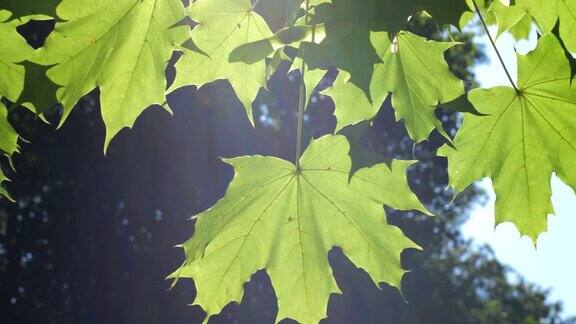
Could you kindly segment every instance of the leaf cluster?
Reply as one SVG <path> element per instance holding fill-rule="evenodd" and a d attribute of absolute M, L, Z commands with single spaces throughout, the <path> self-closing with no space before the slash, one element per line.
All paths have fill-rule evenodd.
<path fill-rule="evenodd" d="M 407 186 L 406 171 L 415 161 L 382 160 L 355 168 L 354 161 L 359 155 L 371 156 L 358 147 L 358 128 L 373 120 L 386 100 L 391 102 L 397 120 L 402 120 L 415 143 L 427 140 L 434 131 L 444 136 L 446 144 L 437 154 L 448 158 L 451 186 L 459 193 L 481 178 L 491 177 L 497 194 L 496 221 L 511 221 L 534 241 L 546 228 L 546 217 L 552 213 L 550 179 L 553 172 L 575 189 L 576 175 L 571 169 L 576 157 L 575 113 L 576 91 L 572 83 L 571 54 L 576 51 L 573 35 L 576 25 L 576 0 L 555 0 L 543 6 L 539 1 L 517 0 L 511 5 L 470 0 L 304 0 L 277 1 L 269 0 L 195 0 L 186 7 L 178 0 L 114 0 L 0 1 L 0 63 L 0 105 L 0 152 L 10 159 L 18 149 L 18 136 L 8 121 L 9 109 L 24 107 L 44 118 L 49 108 L 58 104 L 62 109 L 61 126 L 79 101 L 93 90 L 99 89 L 101 113 L 106 129 L 104 151 L 123 128 L 131 128 L 142 113 L 151 106 L 159 106 L 170 112 L 167 94 L 187 86 L 201 87 L 222 80 L 228 82 L 253 125 L 252 103 L 283 64 L 291 64 L 290 74 L 298 69 L 301 84 L 296 156 L 293 163 L 273 157 L 249 156 L 224 160 L 234 168 L 235 176 L 224 198 L 197 217 L 195 235 L 183 245 L 187 260 L 170 278 L 194 278 L 198 292 L 196 303 L 208 313 L 207 320 L 231 302 L 241 302 L 244 284 L 259 270 L 267 270 L 279 301 L 278 321 L 288 318 L 307 323 L 324 319 L 330 294 L 339 293 L 326 254 L 336 246 L 357 266 L 365 270 L 377 285 L 384 283 L 399 288 L 404 271 L 399 258 L 404 249 L 419 248 L 396 227 L 388 224 L 383 207 L 429 213 Z M 541 35 L 536 50 L 518 58 L 517 82 L 511 79 L 511 86 L 473 90 L 450 70 L 444 53 L 461 43 L 431 41 L 408 30 L 410 19 L 431 19 L 441 30 L 451 33 L 467 23 L 475 11 L 485 23 L 496 22 L 499 33 L 510 32 L 521 39 L 535 22 Z M 317 88 L 331 71 L 338 75 L 321 94 L 334 100 L 337 125 L 334 133 L 314 140 L 302 151 L 302 115 Z M 31 19 L 56 19 L 56 27 L 39 50 L 31 48 L 15 29 Z M 440 105 L 463 113 L 463 125 L 454 139 L 445 132 L 435 113 Z M 179 52 L 175 80 L 169 84 L 164 74 L 175 52 Z M 10 197 L 0 186 L 0 196 Z M 0 183 L 8 179 L 0 172 Z"/>

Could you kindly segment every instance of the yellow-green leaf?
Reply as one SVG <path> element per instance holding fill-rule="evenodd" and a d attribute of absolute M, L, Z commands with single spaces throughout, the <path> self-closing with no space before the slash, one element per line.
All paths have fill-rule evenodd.
<path fill-rule="evenodd" d="M 444 52 L 457 43 L 450 42 L 440 42 L 430 41 L 408 32 L 400 32 L 392 42 L 385 32 L 371 33 L 371 41 L 382 63 L 374 64 L 370 86 L 370 98 L 365 95 L 364 91 L 348 80 L 348 75 L 341 72 L 333 87 L 324 92 L 335 101 L 335 113 L 337 120 L 337 130 L 352 124 L 375 117 L 388 95 L 392 94 L 392 105 L 396 112 L 396 118 L 404 120 L 410 137 L 419 142 L 427 138 L 431 131 L 436 128 L 442 131 L 441 125 L 435 114 L 436 106 L 440 103 L 450 102 L 464 93 L 463 83 L 450 72 L 444 57 Z"/>
<path fill-rule="evenodd" d="M 247 112 L 249 120 L 253 123 L 252 104 L 258 93 L 259 89 L 265 85 L 266 79 L 266 63 L 262 60 L 249 64 L 232 60 L 230 58 L 231 53 L 240 46 L 271 37 L 272 33 L 263 18 L 254 11 L 250 0 L 225 0 L 221 1 L 205 0 L 199 0 L 191 4 L 188 15 L 198 24 L 191 32 L 191 40 L 197 48 L 196 50 L 182 48 L 183 54 L 176 66 L 177 72 L 176 79 L 171 87 L 172 90 L 188 85 L 194 85 L 199 87 L 217 80 L 228 80 L 232 86 Z"/>
<path fill-rule="evenodd" d="M 48 75 L 56 84 L 61 85 L 57 96 L 64 108 L 62 124 L 79 100 L 98 86 L 100 92 L 101 109 L 106 129 L 105 147 L 121 129 L 132 126 L 139 115 L 150 105 L 163 105 L 165 101 L 165 70 L 173 50 L 173 45 L 187 37 L 188 26 L 173 27 L 184 18 L 184 9 L 180 0 L 64 0 L 58 7 L 58 14 L 62 21 L 49 36 L 44 46 L 33 55 L 34 62 L 45 65 L 56 65 L 48 71 Z"/>
<path fill-rule="evenodd" d="M 475 181 L 485 177 L 491 177 L 497 197 L 496 206 L 496 223 L 513 222 L 521 232 L 534 240 L 547 229 L 547 216 L 553 212 L 550 183 L 552 172 L 573 188 L 576 188 L 576 174 L 573 169 L 576 155 L 576 88 L 571 83 L 571 70 L 563 50 L 555 36 L 549 35 L 540 38 L 537 49 L 525 56 L 519 55 L 518 92 L 509 86 L 474 90 L 468 95 L 470 100 L 479 112 L 488 116 L 466 115 L 462 126 L 455 139 L 455 148 L 444 146 L 438 154 L 448 156 L 450 184 L 459 192 Z"/>
<path fill-rule="evenodd" d="M 25 39 L 19 35 L 16 29 L 19 23 L 18 21 L 11 21 L 9 22 L 0 22 L 0 42 L 1 46 L 0 53 L 0 97 L 5 97 L 12 101 L 16 101 L 22 91 L 24 84 L 24 67 L 18 64 L 28 58 L 33 49 L 27 44 Z"/>
<path fill-rule="evenodd" d="M 333 277 L 327 257 L 328 251 L 336 246 L 341 247 L 344 253 L 353 263 L 367 271 L 376 284 L 385 283 L 399 288 L 404 271 L 401 267 L 400 254 L 406 248 L 418 248 L 398 228 L 387 224 L 382 204 L 401 210 L 413 209 L 426 211 L 411 191 L 406 180 L 406 170 L 412 161 L 394 161 L 391 168 L 383 164 L 359 170 L 349 181 L 351 162 L 348 155 L 349 145 L 345 137 L 328 135 L 312 142 L 300 160 L 301 172 L 292 163 L 272 157 L 252 156 L 225 160 L 234 167 L 235 176 L 224 198 L 213 207 L 198 216 L 194 237 L 183 245 L 186 255 L 186 263 L 170 277 L 177 278 L 191 278 L 195 281 L 197 293 L 195 304 L 200 305 L 210 316 L 219 313 L 229 302 L 241 302 L 243 294 L 243 286 L 257 270 L 266 269 L 278 298 L 278 321 L 288 318 L 304 323 L 316 323 L 325 317 L 329 295 L 340 291 Z"/>

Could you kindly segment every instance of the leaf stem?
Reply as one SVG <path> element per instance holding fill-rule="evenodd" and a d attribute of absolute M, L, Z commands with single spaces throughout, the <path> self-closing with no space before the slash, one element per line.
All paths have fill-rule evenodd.
<path fill-rule="evenodd" d="M 521 92 L 517 87 L 511 76 L 510 72 L 509 72 L 499 51 L 492 36 L 491 35 L 488 28 L 483 16 L 482 15 L 480 9 L 475 0 L 471 0 L 475 8 L 475 10 L 488 37 L 492 46 L 495 51 L 500 62 L 506 74 L 509 81 L 516 92 L 519 93 Z"/>
<path fill-rule="evenodd" d="M 299 100 L 297 129 L 296 156 L 295 164 L 297 173 L 300 173 L 301 170 L 300 165 L 300 159 L 302 151 L 302 140 L 303 124 L 304 112 L 307 104 L 306 99 L 306 87 L 305 83 L 306 67 L 304 52 L 304 47 L 302 47 L 301 52 L 301 58 L 302 62 L 301 69 L 301 79 L 299 93 Z M 308 24 L 309 20 L 309 8 L 310 10 L 309 0 L 306 0 L 305 15 L 305 24 Z M 314 31 L 312 37 L 314 39 Z"/>

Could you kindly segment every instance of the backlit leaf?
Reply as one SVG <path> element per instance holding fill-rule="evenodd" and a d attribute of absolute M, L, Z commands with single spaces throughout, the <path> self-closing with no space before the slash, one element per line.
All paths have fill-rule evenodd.
<path fill-rule="evenodd" d="M 198 216 L 194 237 L 183 245 L 186 255 L 186 264 L 170 277 L 193 278 L 197 291 L 196 304 L 201 306 L 210 316 L 219 313 L 229 302 L 241 302 L 243 294 L 243 286 L 257 270 L 266 269 L 278 298 L 278 321 L 289 318 L 305 323 L 315 323 L 325 317 L 329 295 L 340 291 L 333 277 L 327 257 L 328 251 L 336 246 L 341 247 L 345 255 L 355 264 L 368 272 L 375 284 L 386 283 L 398 288 L 405 271 L 401 268 L 400 253 L 406 248 L 418 248 L 397 228 L 387 224 L 382 203 L 401 210 L 425 210 L 409 189 L 406 179 L 406 168 L 413 162 L 405 161 L 394 161 L 391 168 L 383 164 L 360 170 L 349 180 L 351 162 L 348 156 L 349 145 L 345 137 L 328 135 L 313 142 L 301 158 L 301 172 L 297 172 L 294 164 L 273 157 L 251 156 L 226 160 L 234 169 L 236 174 L 224 198 L 213 207 Z"/>
<path fill-rule="evenodd" d="M 34 62 L 45 65 L 56 65 L 48 71 L 48 76 L 57 84 L 61 85 L 57 96 L 64 109 L 62 124 L 79 100 L 94 89 L 99 87 L 102 115 L 106 128 L 105 148 L 121 129 L 132 126 L 139 115 L 150 105 L 163 105 L 165 101 L 165 70 L 172 53 L 174 44 L 186 38 L 188 26 L 172 27 L 184 18 L 184 9 L 180 0 L 102 0 L 98 1 L 86 0 L 63 0 L 58 8 L 59 17 L 65 22 L 58 23 L 42 48 L 35 53 Z"/>
<path fill-rule="evenodd" d="M 228 80 L 246 110 L 249 120 L 253 124 L 252 104 L 258 93 L 259 89 L 266 84 L 266 64 L 263 59 L 254 61 L 250 64 L 242 62 L 239 58 L 230 57 L 231 53 L 239 47 L 246 44 L 271 37 L 272 33 L 263 18 L 254 11 L 249 0 L 225 0 L 221 1 L 205 0 L 199 0 L 191 4 L 189 11 L 189 17 L 199 24 L 192 30 L 191 37 L 193 43 L 199 50 L 182 49 L 184 53 L 176 65 L 177 73 L 176 79 L 171 88 L 173 90 L 188 85 L 194 85 L 199 87 L 217 80 Z"/>
<path fill-rule="evenodd" d="M 511 87 L 501 87 L 473 90 L 468 97 L 478 111 L 489 116 L 466 115 L 462 126 L 455 139 L 456 150 L 446 145 L 438 154 L 448 156 L 450 183 L 459 193 L 475 181 L 485 177 L 491 177 L 497 197 L 496 206 L 496 223 L 513 222 L 521 232 L 534 240 L 547 229 L 547 216 L 553 212 L 550 182 L 552 173 L 556 173 L 567 184 L 576 189 L 576 174 L 573 167 L 576 160 L 576 89 L 571 83 L 571 71 L 561 46 L 553 34 L 540 38 L 537 49 L 525 56 L 519 56 L 518 93 Z"/>
<path fill-rule="evenodd" d="M 423 38 L 407 32 L 400 32 L 392 42 L 385 31 L 371 34 L 371 40 L 382 63 L 374 65 L 370 87 L 370 98 L 366 96 L 362 90 L 348 80 L 346 73 L 341 73 L 337 79 L 333 87 L 325 91 L 335 102 L 335 113 L 337 120 L 337 130 L 349 125 L 374 118 L 389 94 L 392 94 L 392 105 L 396 112 L 396 117 L 405 121 L 408 132 L 411 138 L 419 142 L 426 139 L 434 128 L 442 130 L 441 125 L 435 114 L 436 106 L 440 103 L 450 102 L 464 93 L 463 83 L 450 72 L 444 57 L 444 52 L 456 43 L 429 41 Z"/>
<path fill-rule="evenodd" d="M 33 49 L 27 44 L 25 39 L 19 35 L 16 28 L 20 22 L 15 21 L 9 22 L 0 22 L 0 42 L 1 46 L 0 53 L 0 97 L 4 97 L 12 101 L 16 101 L 22 91 L 24 84 L 24 67 L 18 64 L 28 58 Z"/>

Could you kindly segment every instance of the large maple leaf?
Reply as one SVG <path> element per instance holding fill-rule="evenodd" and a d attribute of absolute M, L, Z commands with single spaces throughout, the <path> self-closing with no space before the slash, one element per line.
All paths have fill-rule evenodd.
<path fill-rule="evenodd" d="M 166 85 L 165 70 L 172 53 L 174 44 L 184 40 L 187 36 L 188 26 L 174 27 L 185 17 L 183 5 L 179 0 L 102 0 L 98 1 L 86 0 L 64 0 L 58 7 L 58 15 L 65 22 L 57 23 L 55 29 L 47 38 L 45 46 L 34 53 L 33 62 L 45 65 L 56 65 L 48 71 L 48 77 L 61 87 L 57 96 L 64 108 L 62 124 L 79 100 L 98 86 L 100 92 L 101 110 L 106 129 L 105 147 L 121 129 L 132 126 L 139 115 L 150 105 L 162 105 L 166 102 L 165 93 Z"/>
<path fill-rule="evenodd" d="M 550 178 L 553 171 L 572 188 L 576 188 L 576 174 L 573 167 L 576 157 L 576 89 L 571 83 L 571 71 L 562 47 L 554 35 L 540 37 L 537 49 L 525 56 L 518 55 L 518 91 L 510 87 L 501 87 L 473 90 L 469 95 L 470 100 L 477 110 L 487 116 L 466 115 L 462 126 L 455 139 L 455 149 L 446 145 L 438 154 L 448 156 L 450 183 L 457 191 L 461 191 L 475 181 L 485 177 L 491 177 L 497 197 L 496 206 L 496 223 L 509 221 L 515 223 L 521 233 L 535 240 L 547 227 L 547 216 L 552 213 Z"/>
<path fill-rule="evenodd" d="M 382 204 L 401 210 L 425 210 L 410 189 L 406 179 L 406 168 L 413 163 L 409 161 L 395 161 L 390 168 L 384 164 L 359 170 L 349 179 L 351 164 L 348 154 L 349 144 L 345 137 L 328 135 L 312 142 L 301 158 L 301 170 L 297 171 L 292 163 L 272 157 L 252 156 L 225 160 L 234 167 L 235 176 L 224 198 L 213 207 L 198 216 L 194 237 L 183 245 L 186 255 L 186 263 L 170 277 L 194 278 L 197 290 L 196 301 L 210 316 L 219 312 L 230 302 L 240 302 L 243 295 L 243 286 L 257 270 L 266 269 L 278 298 L 279 310 L 277 320 L 289 318 L 305 323 L 314 323 L 325 317 L 329 295 L 340 291 L 333 277 L 327 258 L 328 251 L 335 246 L 339 246 L 353 263 L 367 271 L 376 284 L 385 283 L 398 287 L 405 272 L 401 267 L 400 254 L 406 248 L 418 248 L 398 228 L 387 224 Z"/>

